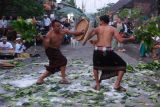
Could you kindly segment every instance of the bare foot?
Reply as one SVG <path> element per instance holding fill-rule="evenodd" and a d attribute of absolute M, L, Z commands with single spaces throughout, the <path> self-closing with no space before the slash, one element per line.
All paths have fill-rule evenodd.
<path fill-rule="evenodd" d="M 70 82 L 66 79 L 62 79 L 64 80 L 60 80 L 59 83 L 62 84 L 71 84 L 71 82 Z"/>
<path fill-rule="evenodd" d="M 100 90 L 100 85 L 96 85 L 94 89 L 98 91 Z"/>
<path fill-rule="evenodd" d="M 115 90 L 121 92 L 126 92 L 126 89 L 124 87 L 120 86 L 116 88 L 114 87 Z"/>
<path fill-rule="evenodd" d="M 43 84 L 45 82 L 42 80 L 37 80 L 36 84 L 39 85 Z"/>

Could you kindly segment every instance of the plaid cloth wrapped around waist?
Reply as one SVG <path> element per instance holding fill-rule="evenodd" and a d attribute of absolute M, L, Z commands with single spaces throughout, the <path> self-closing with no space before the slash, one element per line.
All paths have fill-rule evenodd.
<path fill-rule="evenodd" d="M 100 46 L 96 46 L 95 45 L 94 50 L 104 51 L 102 52 L 108 51 L 112 51 L 114 50 L 110 47 L 104 47 Z"/>

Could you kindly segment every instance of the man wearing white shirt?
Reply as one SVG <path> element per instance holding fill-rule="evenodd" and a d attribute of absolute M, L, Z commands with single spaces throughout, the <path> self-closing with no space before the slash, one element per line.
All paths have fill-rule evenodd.
<path fill-rule="evenodd" d="M 7 42 L 7 38 L 6 37 L 2 37 L 1 41 L 2 39 L 2 42 L 0 42 L 0 49 L 3 50 L 10 50 L 11 49 L 12 51 L 13 47 L 12 44 L 9 42 Z"/>
<path fill-rule="evenodd" d="M 44 22 L 44 27 L 47 33 L 49 31 L 49 27 L 51 23 L 50 17 L 49 19 L 47 16 L 48 15 L 45 15 L 43 20 Z"/>
<path fill-rule="evenodd" d="M 14 58 L 14 52 L 15 54 L 14 49 L 11 43 L 9 42 L 7 42 L 7 38 L 5 37 L 3 37 L 1 38 L 2 42 L 0 42 L 0 59 L 13 58 Z"/>

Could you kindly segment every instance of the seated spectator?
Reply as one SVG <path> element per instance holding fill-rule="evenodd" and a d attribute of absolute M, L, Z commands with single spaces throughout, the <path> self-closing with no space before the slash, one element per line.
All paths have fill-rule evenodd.
<path fill-rule="evenodd" d="M 13 50 L 13 47 L 11 43 L 7 41 L 7 38 L 6 37 L 2 37 L 1 39 L 2 41 L 0 43 L 0 49 L 3 50 Z"/>
<path fill-rule="evenodd" d="M 2 37 L 1 39 L 0 46 L 0 59 L 13 58 L 14 58 L 14 52 L 15 54 L 14 49 L 11 43 L 7 41 L 7 38 L 6 37 Z"/>
<path fill-rule="evenodd" d="M 16 38 L 15 52 L 15 57 L 20 57 L 20 54 L 24 52 L 26 48 L 23 43 L 21 39 L 22 38 Z"/>

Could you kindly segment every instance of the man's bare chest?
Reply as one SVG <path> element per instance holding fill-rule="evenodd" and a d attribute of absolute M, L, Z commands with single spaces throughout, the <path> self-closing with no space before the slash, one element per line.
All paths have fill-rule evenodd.
<path fill-rule="evenodd" d="M 63 35 L 59 34 L 52 34 L 50 40 L 53 42 L 59 41 L 63 40 Z"/>

